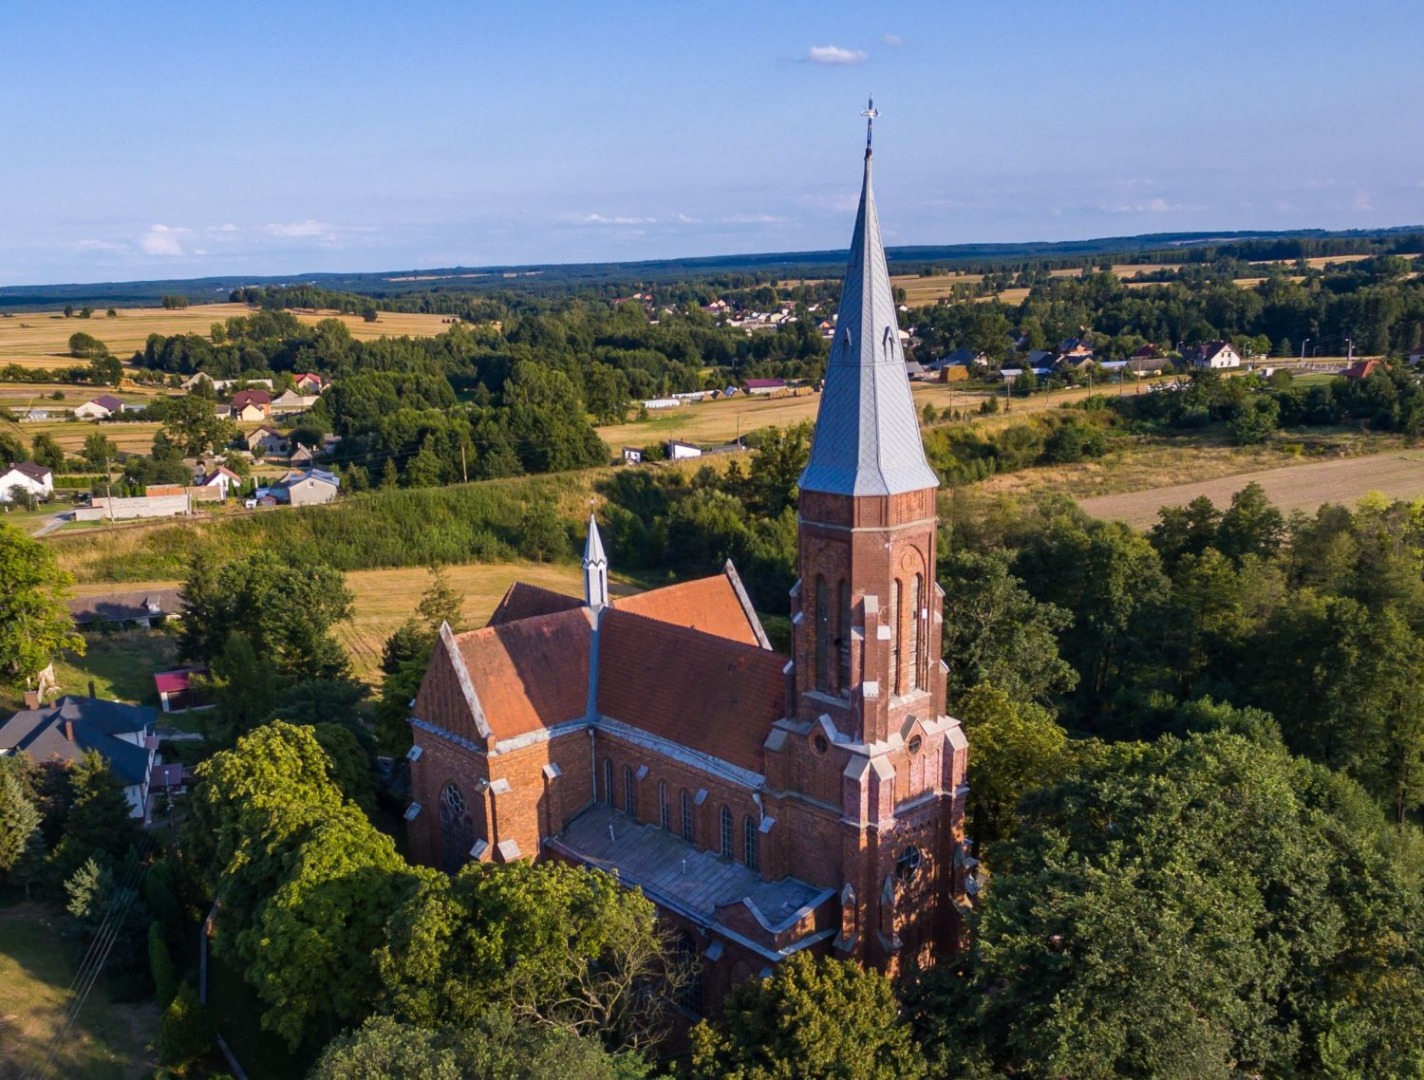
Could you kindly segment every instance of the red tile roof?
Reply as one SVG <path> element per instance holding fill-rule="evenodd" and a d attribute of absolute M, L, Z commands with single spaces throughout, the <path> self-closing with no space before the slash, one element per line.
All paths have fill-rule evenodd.
<path fill-rule="evenodd" d="M 598 712 L 602 715 L 758 773 L 764 769 L 762 747 L 773 723 L 785 714 L 785 657 L 758 647 L 616 609 L 607 612 L 600 628 Z"/>
<path fill-rule="evenodd" d="M 541 587 L 516 581 L 509 588 L 488 621 L 487 626 L 496 626 L 528 618 L 569 610 L 583 606 L 581 599 L 552 591 Z"/>
<path fill-rule="evenodd" d="M 240 410 L 250 403 L 258 406 L 271 405 L 271 394 L 264 390 L 242 390 L 234 394 L 231 402 L 233 409 Z"/>
<path fill-rule="evenodd" d="M 759 645 L 756 629 L 749 617 L 728 574 L 723 574 L 678 584 L 614 600 L 615 609 L 667 623 L 699 630 L 707 634 L 752 645 Z"/>
<path fill-rule="evenodd" d="M 1379 359 L 1369 359 L 1358 361 L 1344 369 L 1340 374 L 1346 378 L 1355 379 L 1365 379 L 1377 369 L 1380 363 Z"/>
<path fill-rule="evenodd" d="M 591 628 L 587 614 L 581 605 L 574 609 L 523 619 L 458 635 L 455 639 L 494 739 L 507 739 L 587 715 Z"/>

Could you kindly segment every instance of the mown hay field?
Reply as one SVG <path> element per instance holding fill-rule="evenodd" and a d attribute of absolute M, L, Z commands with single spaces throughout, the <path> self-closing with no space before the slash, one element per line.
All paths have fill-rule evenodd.
<path fill-rule="evenodd" d="M 1424 497 L 1424 451 L 1404 449 L 1362 456 L 1322 460 L 1299 459 L 1297 463 L 1213 478 L 1166 485 L 1133 492 L 1106 495 L 1078 500 L 1083 509 L 1094 517 L 1120 520 L 1140 529 L 1155 524 L 1161 507 L 1183 505 L 1198 497 L 1207 496 L 1219 509 L 1228 506 L 1233 495 L 1252 482 L 1259 483 L 1271 501 L 1285 513 L 1298 510 L 1309 513 L 1325 503 L 1353 504 L 1368 493 L 1378 492 L 1390 499 L 1410 500 Z"/>
<path fill-rule="evenodd" d="M 351 655 L 358 677 L 378 682 L 382 649 L 387 638 L 407 618 L 412 616 L 431 579 L 426 568 L 350 571 L 345 578 L 353 597 L 353 620 L 337 625 L 336 636 Z M 455 565 L 444 567 L 449 584 L 464 596 L 463 615 L 467 629 L 484 625 L 509 587 L 518 580 L 570 595 L 582 595 L 582 572 L 576 563 L 550 563 L 517 562 Z M 73 587 L 75 596 L 100 596 L 180 587 L 181 582 L 174 580 L 122 583 L 86 583 Z M 617 581 L 612 586 L 615 595 L 636 590 Z M 127 641 L 130 635 L 114 635 L 116 640 Z M 76 668 L 85 668 L 85 661 L 77 661 Z"/>

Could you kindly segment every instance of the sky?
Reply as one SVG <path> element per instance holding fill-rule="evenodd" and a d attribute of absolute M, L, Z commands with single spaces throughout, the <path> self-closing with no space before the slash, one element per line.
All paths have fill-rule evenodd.
<path fill-rule="evenodd" d="M 443 0 L 209 3 L 5 0 L 0 6 L 0 285 L 647 259 L 846 247 L 858 193 L 866 95 L 876 95 L 875 186 L 888 245 L 1075 239 L 1169 231 L 1376 227 L 1424 223 L 1424 111 L 1418 106 L 1424 5 L 1417 0 L 1073 0 L 718 3 Z"/>

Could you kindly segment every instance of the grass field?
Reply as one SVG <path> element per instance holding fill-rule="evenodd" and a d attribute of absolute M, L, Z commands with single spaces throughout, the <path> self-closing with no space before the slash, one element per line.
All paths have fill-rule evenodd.
<path fill-rule="evenodd" d="M 737 437 L 766 426 L 786 426 L 814 420 L 821 400 L 818 393 L 797 398 L 772 398 L 744 396 L 693 404 L 650 413 L 648 420 L 600 427 L 598 433 L 616 455 L 621 446 L 641 447 L 659 440 L 678 439 L 704 445 L 728 443 Z M 965 389 L 964 384 L 916 383 L 912 385 L 912 395 L 917 412 L 930 403 L 937 409 L 975 410 L 990 392 L 983 388 Z M 1116 392 L 1099 387 L 1094 390 L 1075 388 L 1034 394 L 1027 398 L 1013 400 L 1009 416 L 1052 408 L 1084 398 L 1091 393 Z"/>
<path fill-rule="evenodd" d="M 153 332 L 167 336 L 193 333 L 208 337 L 212 324 L 256 310 L 241 304 L 217 303 L 172 310 L 160 308 L 121 308 L 113 319 L 98 311 L 91 319 L 67 318 L 54 312 L 16 313 L 0 318 L 0 367 L 11 363 L 32 367 L 62 367 L 81 363 L 68 355 L 68 338 L 77 331 L 85 331 L 103 342 L 113 354 L 125 359 L 142 347 Z M 324 318 L 337 318 L 346 323 L 356 340 L 370 340 L 385 336 L 410 336 L 437 335 L 450 327 L 444 315 L 380 312 L 376 323 L 366 323 L 360 316 L 301 310 L 292 312 L 303 323 L 314 324 Z"/>
<path fill-rule="evenodd" d="M 55 919 L 37 905 L 25 904 L 0 909 L 0 1077 L 32 1076 L 46 1080 L 134 1080 L 151 1075 L 156 1063 L 152 1048 L 157 1035 L 158 1017 L 156 1006 L 149 1004 L 125 1005 L 109 1003 L 101 986 L 90 996 L 76 1022 L 63 1039 L 52 1065 L 37 1069 L 36 1048 L 47 1045 L 63 1021 L 69 998 L 67 990 L 74 971 L 68 947 L 59 937 Z"/>
<path fill-rule="evenodd" d="M 1151 488 L 1146 490 L 1079 499 L 1084 510 L 1096 517 L 1120 520 L 1141 529 L 1155 523 L 1160 507 L 1182 505 L 1204 494 L 1221 509 L 1228 505 L 1232 496 L 1251 482 L 1260 483 L 1273 503 L 1284 512 L 1299 510 L 1309 513 L 1324 503 L 1352 504 L 1368 493 L 1379 492 L 1391 499 L 1410 500 L 1424 496 L 1424 450 L 1395 450 L 1372 455 L 1324 460 L 1301 459 L 1298 463 Z"/>
<path fill-rule="evenodd" d="M 413 612 L 430 580 L 425 568 L 397 569 L 348 572 L 346 581 L 354 596 L 354 619 L 337 627 L 337 637 L 350 653 L 358 675 L 364 679 L 377 680 L 382 648 L 387 637 Z M 57 665 L 57 674 L 65 691 L 86 692 L 88 679 L 94 677 L 99 694 L 133 702 L 155 703 L 151 674 L 174 663 L 172 639 L 165 632 L 135 630 L 118 634 L 89 636 L 90 654 Z M 457 565 L 445 568 L 450 584 L 465 597 L 463 612 L 467 627 L 483 626 L 512 582 L 521 581 L 573 595 L 582 595 L 581 570 L 574 564 L 506 563 Z M 100 583 L 79 584 L 72 590 L 77 597 L 176 587 L 179 581 L 152 581 L 115 585 Z M 613 593 L 637 591 L 614 581 Z"/>

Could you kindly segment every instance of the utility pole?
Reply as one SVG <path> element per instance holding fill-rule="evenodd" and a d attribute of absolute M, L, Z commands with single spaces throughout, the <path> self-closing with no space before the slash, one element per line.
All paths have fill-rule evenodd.
<path fill-rule="evenodd" d="M 1347 365 L 1352 363 L 1353 355 L 1353 342 L 1351 338 L 1346 338 L 1347 346 Z"/>
<path fill-rule="evenodd" d="M 461 452 L 462 477 L 464 483 L 468 483 L 468 476 L 466 458 L 466 450 L 465 445 L 462 440 L 460 448 Z"/>
<path fill-rule="evenodd" d="M 1306 351 L 1306 347 L 1311 339 L 1307 337 L 1303 339 L 1301 349 L 1301 361 L 1305 361 Z"/>

